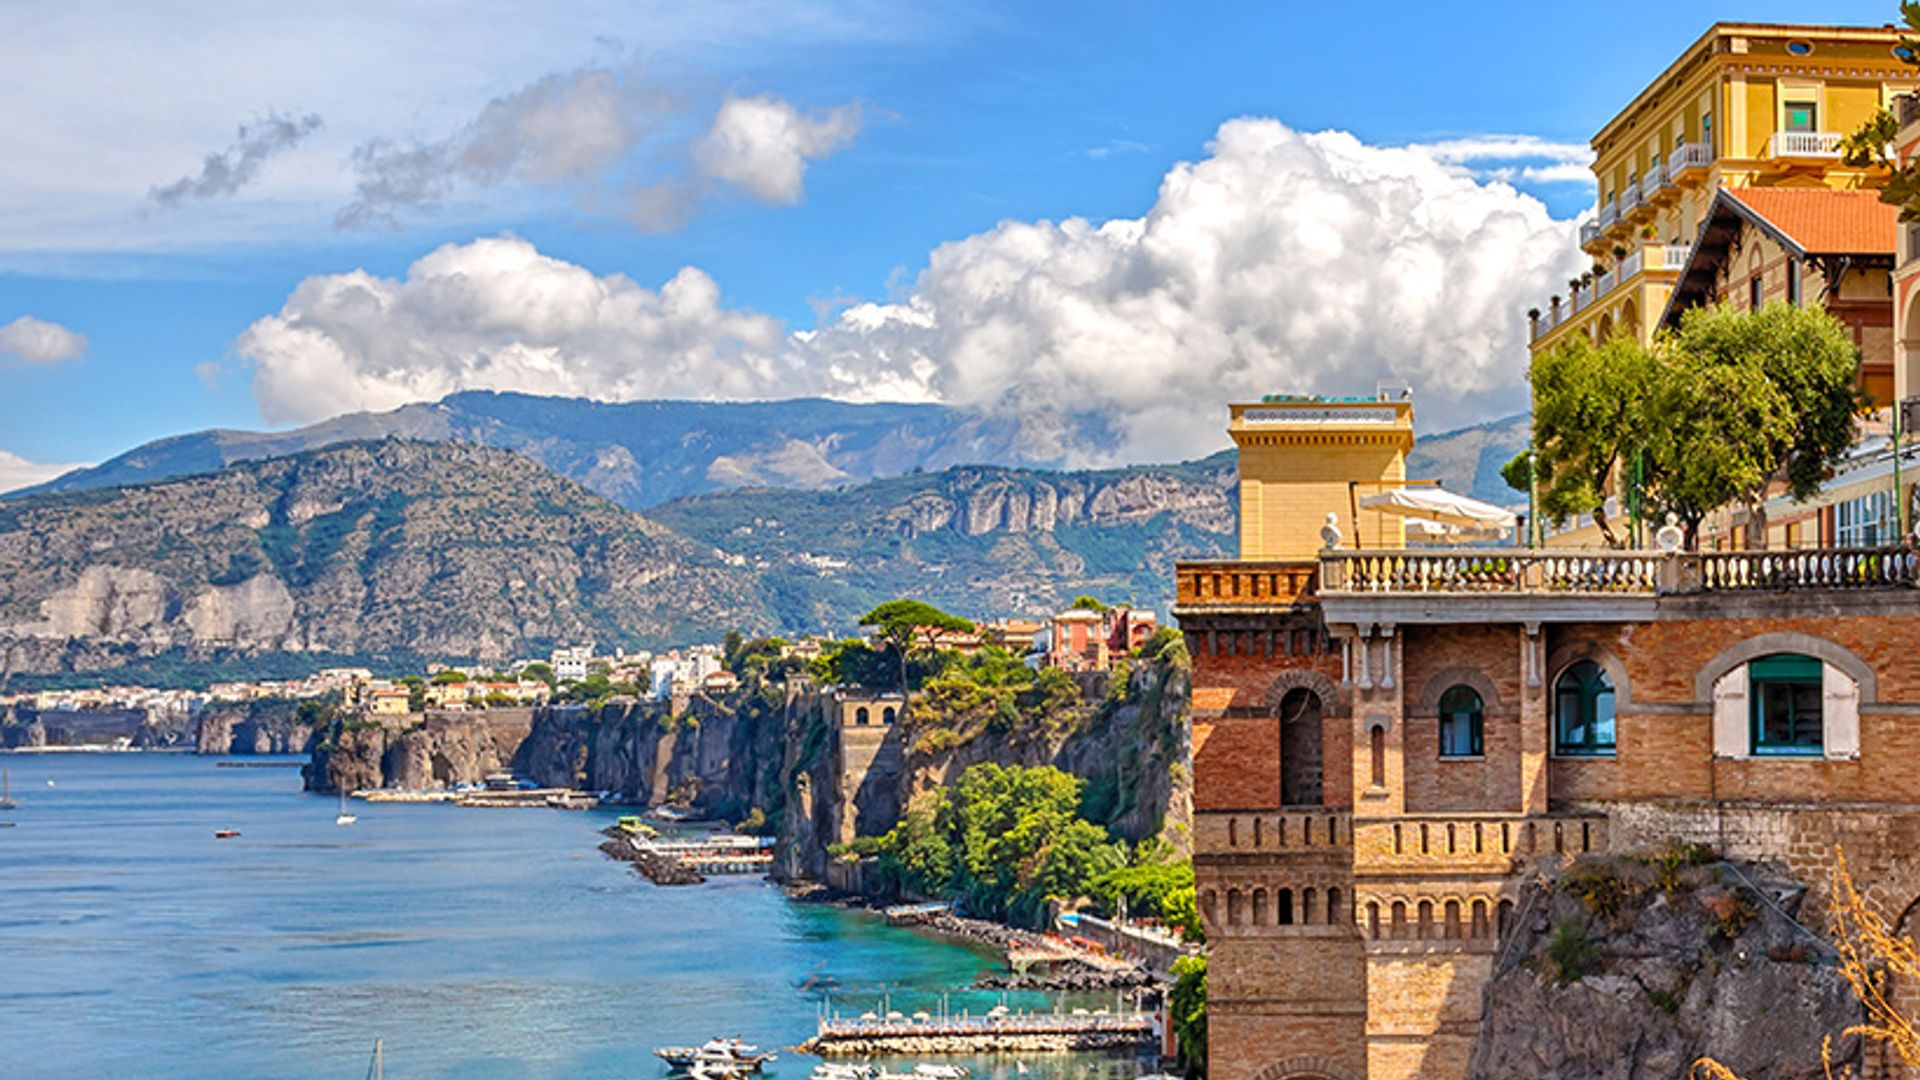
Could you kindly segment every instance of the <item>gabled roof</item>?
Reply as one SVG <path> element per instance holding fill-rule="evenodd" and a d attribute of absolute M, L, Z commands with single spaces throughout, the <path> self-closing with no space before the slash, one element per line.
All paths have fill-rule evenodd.
<path fill-rule="evenodd" d="M 1848 259 L 1857 265 L 1892 266 L 1898 243 L 1898 208 L 1881 201 L 1877 192 L 1820 188 L 1744 188 L 1719 190 L 1709 208 L 1661 319 L 1664 325 L 1675 325 L 1683 311 L 1708 302 L 1737 237 L 1744 227 L 1755 227 L 1797 259 Z"/>
<path fill-rule="evenodd" d="M 1896 249 L 1898 208 L 1881 200 L 1877 191 L 1781 188 L 1726 189 L 1720 193 L 1746 211 L 1747 217 L 1800 257 L 1830 254 L 1893 255 Z"/>

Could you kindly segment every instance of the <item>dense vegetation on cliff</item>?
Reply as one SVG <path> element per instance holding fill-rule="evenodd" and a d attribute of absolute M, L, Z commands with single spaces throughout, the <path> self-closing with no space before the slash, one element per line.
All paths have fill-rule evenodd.
<path fill-rule="evenodd" d="M 884 836 L 860 838 L 842 850 L 845 855 L 876 855 L 883 881 L 891 888 L 919 895 L 962 900 L 971 914 L 1031 926 L 1046 926 L 1048 901 L 1092 897 L 1110 912 L 1122 895 L 1134 897 L 1134 914 L 1156 915 L 1169 890 L 1192 892 L 1191 864 L 1175 862 L 1164 845 L 1152 840 L 1129 846 L 1081 814 L 1084 781 L 1053 767 L 1003 766 L 989 762 L 970 766 L 953 786 L 940 788 L 913 808 Z"/>

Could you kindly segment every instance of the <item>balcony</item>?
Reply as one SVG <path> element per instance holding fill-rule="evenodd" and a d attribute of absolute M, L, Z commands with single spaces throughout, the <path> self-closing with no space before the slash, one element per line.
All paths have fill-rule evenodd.
<path fill-rule="evenodd" d="M 1581 224 L 1579 228 L 1579 243 L 1582 248 L 1587 248 L 1600 238 L 1601 228 L 1597 220 L 1591 220 Z"/>
<path fill-rule="evenodd" d="M 1649 243 L 1636 246 L 1615 268 L 1600 275 L 1586 288 L 1573 288 L 1565 305 L 1553 305 L 1531 324 L 1531 340 L 1536 341 L 1616 288 L 1626 284 L 1643 272 L 1676 272 L 1683 269 L 1691 251 L 1690 245 Z"/>
<path fill-rule="evenodd" d="M 1704 177 L 1705 171 L 1713 161 L 1711 150 L 1704 142 L 1687 142 L 1675 147 L 1663 169 L 1663 174 L 1668 182 L 1683 186 L 1692 180 Z"/>
<path fill-rule="evenodd" d="M 1619 221 L 1620 213 L 1620 207 L 1618 197 L 1608 199 L 1608 200 L 1600 205 L 1596 221 L 1597 229 L 1603 232 Z"/>
<path fill-rule="evenodd" d="M 1570 553 L 1516 549 L 1352 551 L 1323 554 L 1320 569 L 1320 595 L 1383 595 L 1480 594 L 1606 596 L 1635 595 L 1650 596 L 1846 589 L 1913 588 L 1920 583 L 1920 555 L 1911 546 L 1718 553 L 1615 551 Z"/>
<path fill-rule="evenodd" d="M 1772 160 L 1817 159 L 1836 159 L 1840 157 L 1840 146 L 1843 136 L 1838 133 L 1826 132 L 1777 132 L 1769 137 L 1767 144 L 1767 157 Z"/>

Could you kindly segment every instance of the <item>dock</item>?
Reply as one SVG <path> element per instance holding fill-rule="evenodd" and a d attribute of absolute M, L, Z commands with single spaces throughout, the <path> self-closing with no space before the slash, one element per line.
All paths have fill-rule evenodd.
<path fill-rule="evenodd" d="M 907 1018 L 894 1013 L 884 1017 L 865 1016 L 857 1019 L 821 1018 L 815 1037 L 800 1045 L 800 1051 L 825 1056 L 861 1056 L 891 1054 L 961 1054 L 1005 1052 L 1058 1053 L 1129 1048 L 1155 1044 L 1159 1036 L 1159 1019 L 1152 1012 L 1088 1012 L 1078 1009 L 1072 1013 L 1013 1013 Z"/>
<path fill-rule="evenodd" d="M 611 856 L 631 861 L 656 884 L 698 884 L 710 875 L 745 874 L 766 874 L 772 867 L 774 842 L 772 838 L 731 835 L 720 835 L 697 839 L 659 839 L 616 827 L 604 832 L 611 838 L 601 849 Z"/>

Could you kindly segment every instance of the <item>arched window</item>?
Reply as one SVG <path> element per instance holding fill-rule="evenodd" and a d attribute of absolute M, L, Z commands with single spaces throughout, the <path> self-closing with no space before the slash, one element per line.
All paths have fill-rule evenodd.
<path fill-rule="evenodd" d="M 882 723 L 885 725 L 891 725 L 895 722 L 896 714 L 894 707 L 888 706 L 883 709 L 882 714 Z"/>
<path fill-rule="evenodd" d="M 1755 659 L 1748 664 L 1752 746 L 1754 755 L 1819 755 L 1823 753 L 1822 662 L 1807 656 L 1782 653 Z"/>
<path fill-rule="evenodd" d="M 1571 665 L 1560 675 L 1555 685 L 1555 719 L 1556 753 L 1571 756 L 1612 756 L 1615 751 L 1614 689 L 1605 671 L 1594 661 L 1584 660 Z"/>
<path fill-rule="evenodd" d="M 855 712 L 855 724 L 861 726 L 865 726 L 869 724 L 870 717 L 868 708 L 863 706 L 857 708 Z"/>
<path fill-rule="evenodd" d="M 1479 694 L 1469 686 L 1455 685 L 1444 692 L 1439 699 L 1439 754 L 1443 757 L 1469 757 L 1483 755 L 1483 703 Z"/>

